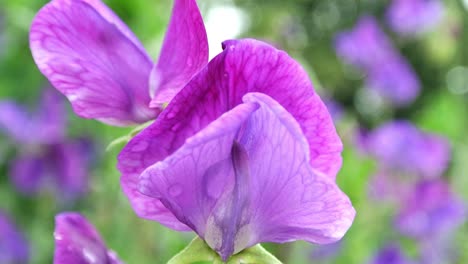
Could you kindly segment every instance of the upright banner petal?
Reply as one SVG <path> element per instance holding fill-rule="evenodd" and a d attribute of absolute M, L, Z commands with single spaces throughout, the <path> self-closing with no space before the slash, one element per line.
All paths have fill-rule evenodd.
<path fill-rule="evenodd" d="M 151 73 L 150 84 L 150 92 L 153 98 L 151 104 L 152 106 L 157 107 L 170 101 L 185 85 L 208 61 L 208 42 L 203 20 L 195 0 L 175 0 L 171 18 L 166 34 L 159 58 Z"/>
<path fill-rule="evenodd" d="M 127 125 L 144 122 L 155 118 L 160 110 L 149 108 L 150 98 L 148 92 L 148 79 L 152 66 L 152 62 L 137 39 L 118 17 L 99 0 L 53 0 L 40 10 L 33 22 L 30 33 L 30 44 L 33 56 L 40 70 L 60 92 L 67 96 L 77 114 L 85 118 L 93 118 L 112 125 Z"/>

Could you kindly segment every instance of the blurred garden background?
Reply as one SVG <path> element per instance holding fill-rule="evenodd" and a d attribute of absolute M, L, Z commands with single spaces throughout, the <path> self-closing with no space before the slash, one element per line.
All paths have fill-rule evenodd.
<path fill-rule="evenodd" d="M 210 58 L 221 51 L 221 40 L 246 37 L 261 39 L 287 52 L 308 71 L 316 89 L 328 106 L 344 144 L 343 165 L 337 179 L 339 185 L 352 201 L 357 213 L 354 224 L 341 242 L 327 246 L 317 246 L 302 242 L 264 246 L 285 263 L 337 263 L 350 264 L 373 263 L 379 264 L 403 263 L 468 264 L 468 226 L 466 222 L 468 195 L 468 0 L 254 0 L 198 0 L 204 18 L 210 45 Z M 125 263 L 164 263 L 188 244 L 195 234 L 174 232 L 156 223 L 137 218 L 120 188 L 116 157 L 123 144 L 107 150 L 107 146 L 115 139 L 128 134 L 133 128 L 117 128 L 77 117 L 64 97 L 50 92 L 50 86 L 35 65 L 29 49 L 28 32 L 33 17 L 47 0 L 0 0 L 0 99 L 3 103 L 0 118 L 0 263 L 51 263 L 53 259 L 54 240 L 53 235 L 55 214 L 65 211 L 76 211 L 85 215 L 99 230 L 108 247 L 113 249 Z M 106 4 L 122 18 L 139 38 L 153 58 L 157 58 L 171 10 L 172 0 L 105 0 Z M 61 173 L 74 180 L 71 190 L 64 188 L 43 175 Z M 24 107 L 28 114 L 18 117 L 8 110 L 16 107 L 13 102 Z M 7 255 L 18 251 L 18 260 L 9 262 Z M 53 127 L 34 125 L 34 121 L 59 125 Z M 49 140 L 46 135 L 60 135 L 61 141 Z M 69 163 L 77 164 L 72 171 L 66 169 Z M 13 234 L 6 229 L 16 229 L 21 235 Z"/>

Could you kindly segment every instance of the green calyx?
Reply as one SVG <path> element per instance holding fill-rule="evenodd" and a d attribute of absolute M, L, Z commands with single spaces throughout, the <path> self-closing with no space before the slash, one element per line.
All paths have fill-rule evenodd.
<path fill-rule="evenodd" d="M 238 264 L 281 264 L 283 263 L 266 250 L 259 244 L 250 248 L 244 250 L 235 255 L 231 256 L 227 262 L 223 262 L 217 253 L 210 248 L 203 240 L 197 237 L 191 241 L 189 245 L 167 262 L 167 264 Z"/>

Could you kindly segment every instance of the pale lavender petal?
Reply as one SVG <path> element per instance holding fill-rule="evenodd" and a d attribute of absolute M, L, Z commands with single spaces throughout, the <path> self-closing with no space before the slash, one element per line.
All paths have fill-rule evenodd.
<path fill-rule="evenodd" d="M 443 16 L 444 11 L 444 7 L 441 1 L 437 0 L 393 0 L 386 13 L 386 18 L 388 23 L 394 31 L 404 36 L 412 36 L 426 32 L 432 29 L 439 24 Z"/>
<path fill-rule="evenodd" d="M 7 214 L 0 209 L 0 263 L 11 263 L 24 264 L 29 263 L 29 247 L 28 243 L 23 235 L 7 215 Z"/>
<path fill-rule="evenodd" d="M 17 190 L 24 194 L 29 195 L 34 195 L 38 192 L 43 188 L 46 181 L 47 171 L 47 167 L 46 162 L 43 157 L 39 154 L 35 153 L 29 154 L 23 154 L 16 158 L 12 163 L 10 171 L 11 179 Z"/>
<path fill-rule="evenodd" d="M 54 264 L 118 264 L 122 263 L 116 256 L 114 252 L 108 250 L 105 245 L 100 236 L 91 223 L 88 222 L 84 217 L 77 213 L 62 213 L 56 216 L 55 221 L 56 226 L 54 231 L 55 243 Z"/>
<path fill-rule="evenodd" d="M 60 92 L 66 95 L 72 104 L 74 111 L 79 115 L 86 118 L 93 118 L 112 125 L 126 125 L 144 122 L 155 118 L 159 111 L 149 108 L 148 80 L 152 65 L 151 59 L 142 51 L 141 46 L 128 29 L 104 4 L 98 1 L 74 0 L 53 0 L 40 10 L 33 22 L 30 33 L 30 44 L 34 59 L 42 72 Z"/>
<path fill-rule="evenodd" d="M 249 92 L 262 92 L 272 97 L 290 112 L 299 123 L 309 142 L 312 166 L 333 178 L 341 166 L 341 155 L 342 145 L 326 107 L 314 91 L 305 71 L 285 53 L 259 41 L 247 39 L 226 42 L 222 53 L 216 57 L 190 81 L 188 85 L 175 97 L 154 123 L 131 140 L 119 155 L 118 167 L 122 174 L 121 182 L 124 190 L 137 214 L 142 217 L 158 221 L 170 227 L 178 229 L 185 228 L 158 200 L 150 199 L 137 191 L 137 178 L 146 168 L 164 159 L 184 144 L 186 139 L 198 132 L 220 116 L 240 103 L 243 95 Z"/>
<path fill-rule="evenodd" d="M 309 165 L 312 157 L 309 153 L 307 141 L 297 121 L 285 109 L 272 99 L 262 94 L 244 96 L 245 102 L 258 102 L 262 107 L 250 119 L 248 125 L 248 133 L 243 131 L 243 137 L 241 141 L 246 147 L 251 167 L 252 181 L 250 186 L 252 195 L 251 201 L 253 210 L 257 214 L 253 217 L 251 225 L 258 233 L 258 242 L 286 242 L 299 239 L 315 243 L 324 244 L 334 242 L 340 239 L 352 224 L 355 212 L 348 198 L 328 176 Z"/>
<path fill-rule="evenodd" d="M 150 92 L 152 96 L 151 107 L 161 107 L 161 105 L 170 101 L 185 85 L 208 61 L 208 44 L 206 32 L 201 15 L 195 0 L 175 0 L 172 14 L 158 61 L 151 72 L 150 87 Z"/>
<path fill-rule="evenodd" d="M 351 225 L 355 213 L 348 198 L 340 191 L 332 179 L 312 168 L 309 162 L 309 147 L 298 123 L 285 109 L 267 95 L 252 92 L 244 97 L 244 103 L 229 111 L 187 140 L 185 144 L 169 157 L 145 170 L 140 178 L 140 190 L 145 194 L 160 200 L 177 218 L 195 231 L 226 260 L 231 255 L 260 242 L 286 242 L 300 239 L 316 243 L 329 243 L 339 240 Z"/>
<path fill-rule="evenodd" d="M 466 221 L 467 212 L 467 208 L 460 198 L 455 195 L 451 190 L 449 185 L 441 180 L 435 180 L 422 182 L 416 186 L 411 195 L 407 198 L 403 204 L 400 212 L 397 216 L 395 223 L 399 231 L 404 234 L 415 238 L 424 239 L 432 238 L 445 235 L 447 233 L 452 231 Z"/>

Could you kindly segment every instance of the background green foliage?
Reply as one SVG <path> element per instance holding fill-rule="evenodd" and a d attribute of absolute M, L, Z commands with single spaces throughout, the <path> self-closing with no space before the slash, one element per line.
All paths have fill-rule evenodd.
<path fill-rule="evenodd" d="M 338 184 L 350 196 L 358 213 L 354 224 L 345 238 L 337 258 L 327 263 L 361 264 L 365 262 L 386 241 L 397 237 L 392 230 L 389 215 L 393 209 L 369 200 L 367 184 L 369 177 L 375 169 L 374 162 L 360 155 L 352 143 L 352 134 L 359 123 L 370 128 L 392 118 L 405 118 L 413 121 L 425 130 L 439 133 L 449 138 L 453 146 L 453 160 L 447 177 L 459 194 L 468 199 L 468 170 L 467 95 L 451 93 L 447 83 L 447 73 L 457 65 L 468 65 L 468 13 L 460 0 L 445 0 L 448 19 L 433 32 L 414 40 L 407 40 L 391 35 L 396 47 L 407 57 L 422 81 L 423 93 L 411 106 L 398 110 L 387 107 L 376 115 L 360 112 L 355 95 L 362 85 L 362 80 L 350 69 L 343 66 L 334 53 L 332 42 L 336 32 L 351 28 L 361 14 L 373 14 L 381 20 L 388 1 L 322 0 L 240 0 L 233 2 L 198 0 L 204 17 L 213 6 L 237 4 L 248 15 L 249 23 L 242 35 L 266 40 L 285 50 L 302 63 L 314 77 L 317 90 L 334 98 L 345 106 L 346 114 L 337 126 L 345 145 L 343 168 L 338 176 Z M 62 211 L 78 211 L 87 216 L 97 227 L 110 248 L 114 249 L 126 263 L 164 263 L 184 247 L 194 236 L 190 233 L 180 233 L 167 229 L 156 223 L 137 218 L 120 189 L 118 172 L 115 167 L 119 147 L 105 153 L 106 146 L 114 139 L 128 133 L 131 129 L 115 128 L 90 120 L 79 119 L 70 110 L 69 136 L 92 135 L 98 145 L 98 156 L 92 174 L 91 190 L 87 196 L 75 204 L 64 205 L 54 200 L 52 194 L 45 193 L 33 198 L 23 196 L 17 193 L 10 183 L 7 170 L 9 158 L 15 154 L 12 147 L 4 138 L 0 139 L 0 207 L 10 213 L 32 243 L 33 251 L 32 263 L 52 263 L 54 218 L 55 214 Z M 40 74 L 33 61 L 28 46 L 28 29 L 34 15 L 47 1 L 41 0 L 0 0 L 0 98 L 11 98 L 25 104 L 34 106 L 42 87 L 47 85 L 45 78 Z M 107 0 L 107 4 L 128 24 L 148 49 L 151 56 L 156 58 L 170 13 L 171 0 Z M 265 245 L 277 256 L 286 263 L 311 263 L 310 256 L 314 246 L 301 242 L 284 245 Z M 464 226 L 457 239 L 464 256 L 459 263 L 468 263 L 468 227 Z M 412 241 L 403 241 L 409 254 L 416 254 Z M 295 34 L 286 36 L 284 31 L 293 26 Z"/>

